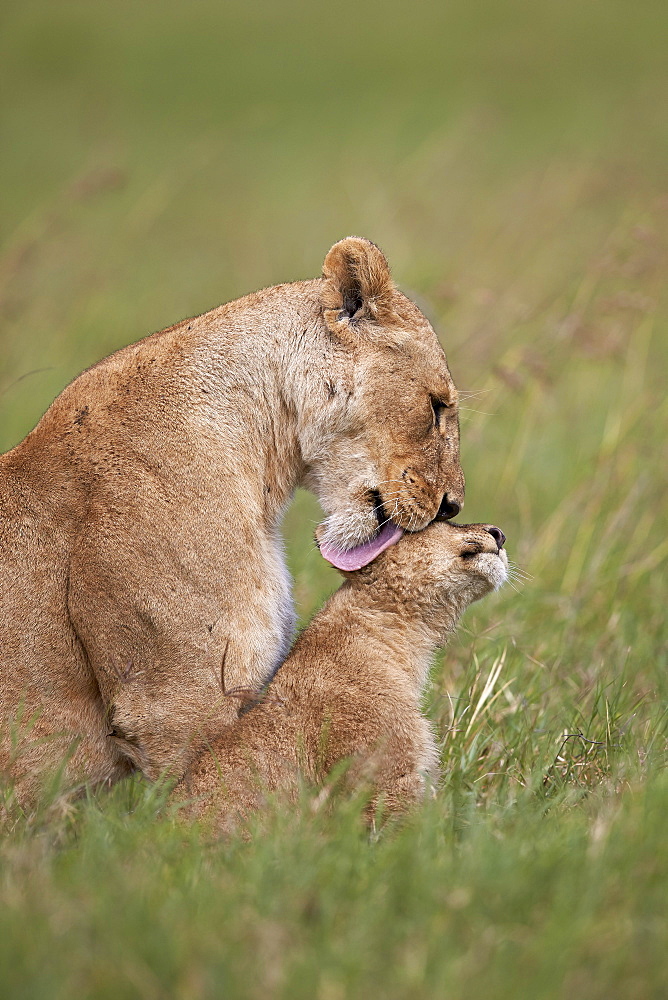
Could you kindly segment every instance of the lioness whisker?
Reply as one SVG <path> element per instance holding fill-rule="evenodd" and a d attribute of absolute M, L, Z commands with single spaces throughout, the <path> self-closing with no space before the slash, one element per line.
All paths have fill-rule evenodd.
<path fill-rule="evenodd" d="M 379 528 L 381 528 L 386 524 L 391 522 L 394 515 L 398 513 L 398 505 L 395 500 L 394 508 L 390 515 L 384 521 L 379 524 Z"/>
<path fill-rule="evenodd" d="M 474 391 L 459 390 L 458 394 L 460 399 L 467 399 L 487 393 L 492 391 L 490 387 L 489 389 L 485 389 Z"/>

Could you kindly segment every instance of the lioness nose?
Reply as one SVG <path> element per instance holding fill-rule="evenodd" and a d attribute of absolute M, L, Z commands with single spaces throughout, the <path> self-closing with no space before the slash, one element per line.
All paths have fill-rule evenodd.
<path fill-rule="evenodd" d="M 448 520 L 456 516 L 460 511 L 460 505 L 455 501 L 449 499 L 446 492 L 442 500 L 435 519 L 442 520 Z"/>
<path fill-rule="evenodd" d="M 494 526 L 486 526 L 486 530 L 490 533 L 495 540 L 500 551 L 506 540 L 506 536 L 498 527 Z"/>

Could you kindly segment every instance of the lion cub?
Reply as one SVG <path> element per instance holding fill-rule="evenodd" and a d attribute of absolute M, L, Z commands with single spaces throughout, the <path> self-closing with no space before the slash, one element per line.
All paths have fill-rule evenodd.
<path fill-rule="evenodd" d="M 189 795 L 186 813 L 193 818 L 210 818 L 223 828 L 232 828 L 240 817 L 262 804 L 263 792 L 296 788 L 300 776 L 317 783 L 343 758 L 352 758 L 348 776 L 373 783 L 374 797 L 389 811 L 400 811 L 422 796 L 426 786 L 437 779 L 437 748 L 428 722 L 420 712 L 420 701 L 433 652 L 446 642 L 466 607 L 503 583 L 508 573 L 504 534 L 495 526 L 434 523 L 420 533 L 408 534 L 362 569 L 344 574 L 346 581 L 331 597 L 297 641 L 263 697 L 198 756 L 174 792 Z"/>

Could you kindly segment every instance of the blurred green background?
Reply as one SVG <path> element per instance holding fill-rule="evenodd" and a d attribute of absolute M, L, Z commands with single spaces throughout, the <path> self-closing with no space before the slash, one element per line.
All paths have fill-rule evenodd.
<path fill-rule="evenodd" d="M 0 174 L 2 241 L 0 266 L 0 448 L 18 442 L 68 380 L 99 357 L 147 333 L 261 286 L 318 274 L 327 247 L 347 233 L 366 235 L 384 247 L 398 282 L 429 313 L 443 340 L 459 388 L 482 393 L 464 414 L 462 449 L 469 484 L 466 516 L 500 521 L 516 546 L 525 543 L 573 487 L 583 486 L 569 513 L 582 510 L 611 396 L 621 391 L 621 369 L 627 364 L 622 426 L 644 423 L 638 381 L 665 359 L 662 334 L 636 331 L 660 306 L 668 207 L 665 169 L 668 136 L 665 4 L 545 2 L 351 3 L 238 3 L 26 2 L 4 9 L 0 46 L 3 104 Z M 318 517 L 311 504 L 308 531 L 290 551 L 299 576 L 312 522 Z M 629 468 L 623 491 L 639 489 L 638 476 Z M 634 446 L 652 452 L 646 433 L 639 433 Z M 311 602 L 298 581 L 298 597 L 310 613 Z"/>
<path fill-rule="evenodd" d="M 668 210 L 668 8 L 657 0 L 468 0 L 318 4 L 192 0 L 190 4 L 21 0 L 1 13 L 2 151 L 0 158 L 0 448 L 10 448 L 29 430 L 66 382 L 96 359 L 140 336 L 267 284 L 317 275 L 328 246 L 346 234 L 366 235 L 385 249 L 398 284 L 428 313 L 441 337 L 463 401 L 462 456 L 468 482 L 464 519 L 495 521 L 507 533 L 509 553 L 531 577 L 474 608 L 435 672 L 428 708 L 441 737 L 446 781 L 438 801 L 382 850 L 345 825 L 317 828 L 309 807 L 292 827 L 279 817 L 270 841 L 203 856 L 193 840 L 175 867 L 182 835 L 172 819 L 142 821 L 121 796 L 83 807 L 81 815 L 6 820 L 4 900 L 15 995 L 216 996 L 226 975 L 233 994 L 337 999 L 348 995 L 423 996 L 519 996 L 655 997 L 666 989 L 666 846 L 659 836 L 667 742 L 666 417 Z M 318 506 L 300 493 L 285 525 L 299 614 L 304 622 L 337 580 L 311 544 Z M 183 942 L 185 911 L 198 944 L 164 958 L 134 947 L 110 916 L 118 901 L 88 896 L 88 865 L 124 886 L 123 909 L 145 929 L 148 899 L 157 939 Z M 52 947 L 63 912 L 75 938 L 67 957 Z M 24 899 L 14 888 L 29 868 L 34 892 Z M 212 925 L 224 929 L 236 949 L 206 935 Z M 62 856 L 63 826 L 74 833 L 73 851 Z M 86 950 L 96 934 L 108 936 L 108 945 Z M 262 891 L 268 880 L 279 895 L 268 902 Z M 25 927 L 42 927 L 39 946 Z"/>

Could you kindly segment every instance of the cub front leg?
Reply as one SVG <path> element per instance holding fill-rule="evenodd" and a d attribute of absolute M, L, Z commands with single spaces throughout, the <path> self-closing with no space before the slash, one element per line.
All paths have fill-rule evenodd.
<path fill-rule="evenodd" d="M 312 775 L 316 780 L 346 757 L 351 760 L 344 779 L 348 787 L 367 787 L 371 795 L 365 814 L 372 826 L 378 814 L 403 814 L 436 788 L 439 774 L 437 745 L 428 721 L 421 713 L 417 702 L 403 701 L 396 696 L 386 700 L 375 694 L 370 697 L 358 691 L 355 698 L 341 698 L 337 704 L 337 716 L 323 727 L 320 741 L 325 743 L 324 764 L 319 767 L 317 755 L 311 767 Z"/>
<path fill-rule="evenodd" d="M 398 816 L 407 812 L 435 791 L 439 777 L 438 752 L 434 737 L 427 720 L 421 714 L 418 709 L 406 713 L 402 720 L 404 724 L 399 732 L 395 731 L 378 747 L 370 762 L 373 769 L 372 782 L 374 793 L 367 809 L 367 818 L 373 826 L 379 816 Z"/>

